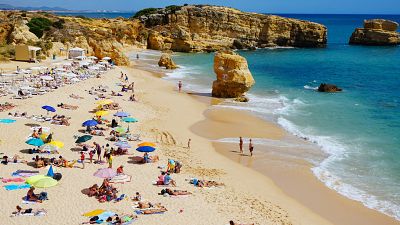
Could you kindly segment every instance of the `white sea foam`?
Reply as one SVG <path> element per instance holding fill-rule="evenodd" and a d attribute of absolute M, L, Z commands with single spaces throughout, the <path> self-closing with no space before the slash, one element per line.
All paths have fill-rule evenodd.
<path fill-rule="evenodd" d="M 308 85 L 304 85 L 304 89 L 311 90 L 316 90 L 319 88 L 317 87 L 313 87 Z"/>

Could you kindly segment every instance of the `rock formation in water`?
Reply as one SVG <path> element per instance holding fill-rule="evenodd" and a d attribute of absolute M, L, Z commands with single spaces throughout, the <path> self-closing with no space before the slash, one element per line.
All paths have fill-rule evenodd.
<path fill-rule="evenodd" d="M 174 69 L 178 68 L 178 67 L 172 59 L 170 54 L 166 53 L 163 53 L 160 58 L 160 59 L 158 63 L 159 67 L 165 67 L 167 69 Z"/>
<path fill-rule="evenodd" d="M 177 6 L 170 8 L 159 9 L 138 17 L 149 30 L 147 46 L 149 49 L 162 50 L 171 50 L 181 52 L 205 52 L 216 51 L 226 49 L 251 49 L 276 46 L 311 47 L 325 47 L 327 40 L 327 30 L 325 26 L 316 23 L 277 16 L 242 12 L 233 8 L 203 5 L 190 5 L 181 7 Z"/>
<path fill-rule="evenodd" d="M 334 92 L 338 92 L 342 91 L 342 89 L 338 87 L 337 86 L 332 84 L 327 84 L 323 83 L 318 87 L 318 91 L 321 92 L 330 92 L 330 93 Z"/>
<path fill-rule="evenodd" d="M 364 20 L 364 28 L 356 28 L 351 37 L 349 43 L 357 45 L 373 45 L 377 46 L 396 45 L 400 44 L 400 35 L 397 31 L 399 24 L 396 22 L 387 20 L 379 19 L 375 19 L 371 20 Z"/>
<path fill-rule="evenodd" d="M 222 51 L 216 53 L 214 59 L 214 71 L 216 75 L 217 79 L 213 82 L 212 91 L 212 96 L 220 98 L 235 98 L 242 97 L 255 83 L 255 82 L 249 69 L 248 68 L 247 60 L 243 57 L 231 51 Z"/>

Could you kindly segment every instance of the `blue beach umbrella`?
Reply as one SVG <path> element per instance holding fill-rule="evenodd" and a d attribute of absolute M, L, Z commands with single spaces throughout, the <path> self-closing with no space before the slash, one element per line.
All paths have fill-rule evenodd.
<path fill-rule="evenodd" d="M 42 109 L 44 109 L 49 112 L 56 112 L 56 109 L 53 107 L 48 105 L 44 105 L 43 107 L 42 105 Z"/>
<path fill-rule="evenodd" d="M 44 143 L 40 138 L 32 138 L 30 139 L 25 142 L 26 144 L 34 146 L 39 147 L 45 144 Z"/>
<path fill-rule="evenodd" d="M 98 125 L 98 122 L 94 120 L 89 120 L 85 121 L 83 124 L 82 122 L 82 126 L 94 126 Z"/>
<path fill-rule="evenodd" d="M 0 123 L 9 124 L 16 122 L 16 120 L 10 119 L 0 119 Z"/>
<path fill-rule="evenodd" d="M 138 121 L 138 120 L 134 118 L 130 117 L 125 117 L 127 118 L 123 118 L 122 121 L 129 123 L 139 122 Z"/>
<path fill-rule="evenodd" d="M 151 152 L 155 151 L 155 148 L 154 148 L 150 146 L 140 146 L 142 147 L 138 147 L 136 150 L 140 152 Z"/>
<path fill-rule="evenodd" d="M 121 117 L 126 117 L 130 116 L 130 114 L 125 112 L 118 112 L 114 114 L 114 116 Z"/>

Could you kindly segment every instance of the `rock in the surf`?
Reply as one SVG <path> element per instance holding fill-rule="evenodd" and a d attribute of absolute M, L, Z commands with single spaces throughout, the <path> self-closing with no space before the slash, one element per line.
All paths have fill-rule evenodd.
<path fill-rule="evenodd" d="M 327 84 L 324 83 L 320 84 L 320 85 L 318 89 L 319 92 L 338 92 L 342 91 L 342 89 L 338 87 L 337 86 L 332 84 Z"/>
<path fill-rule="evenodd" d="M 214 71 L 216 75 L 217 79 L 213 82 L 212 91 L 212 96 L 220 98 L 235 98 L 243 96 L 255 83 L 252 75 L 248 67 L 247 60 L 243 57 L 231 51 L 222 51 L 216 53 L 214 59 Z"/>
<path fill-rule="evenodd" d="M 166 53 L 163 53 L 161 56 L 159 61 L 158 64 L 161 67 L 165 67 L 167 69 L 174 69 L 178 68 L 178 67 L 172 59 L 170 54 Z"/>
<path fill-rule="evenodd" d="M 393 21 L 381 19 L 374 19 L 372 20 L 364 20 L 364 28 L 357 28 L 353 33 L 350 39 L 350 44 L 361 45 L 372 45 L 377 46 L 396 45 L 400 44 L 400 35 L 397 31 L 399 24 Z"/>

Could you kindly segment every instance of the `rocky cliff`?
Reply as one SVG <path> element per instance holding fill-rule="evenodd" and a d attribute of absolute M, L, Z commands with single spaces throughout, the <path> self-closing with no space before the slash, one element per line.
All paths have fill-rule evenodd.
<path fill-rule="evenodd" d="M 216 53 L 214 59 L 214 71 L 216 75 L 217 79 L 213 82 L 212 91 L 212 96 L 222 98 L 235 98 L 240 97 L 252 87 L 255 83 L 255 82 L 249 69 L 248 68 L 247 60 L 243 57 L 231 51 L 222 51 Z"/>
<path fill-rule="evenodd" d="M 188 6 L 160 9 L 139 17 L 143 24 L 151 31 L 148 38 L 148 48 L 158 50 L 169 50 L 185 52 L 190 52 L 213 51 L 224 49 L 247 48 L 279 46 L 310 47 L 325 47 L 327 40 L 327 30 L 325 26 L 316 23 L 270 15 L 266 15 L 253 13 L 246 13 L 235 9 L 224 7 L 201 5 L 194 6 L 190 5 Z"/>
<path fill-rule="evenodd" d="M 386 45 L 396 45 L 400 44 L 400 35 L 397 31 L 399 24 L 396 22 L 387 20 L 379 19 L 375 19 L 371 20 L 364 20 L 364 28 L 357 28 L 353 33 L 350 39 L 349 43 L 359 45 L 375 45 L 379 46 Z"/>

